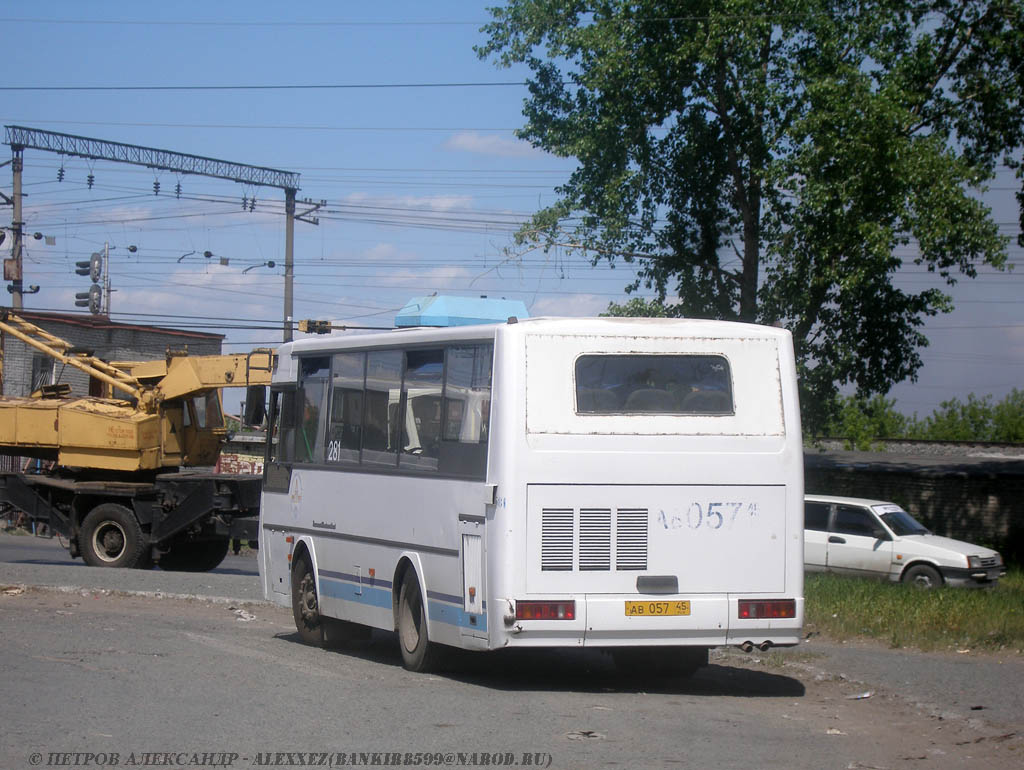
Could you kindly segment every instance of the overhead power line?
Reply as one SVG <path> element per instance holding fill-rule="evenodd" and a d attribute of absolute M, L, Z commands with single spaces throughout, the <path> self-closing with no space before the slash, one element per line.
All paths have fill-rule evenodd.
<path fill-rule="evenodd" d="M 15 92 L 126 92 L 149 91 L 161 92 L 172 91 L 238 91 L 271 90 L 332 90 L 466 88 L 522 86 L 528 85 L 525 81 L 507 81 L 503 82 L 408 83 L 329 84 L 283 84 L 277 85 L 265 84 L 243 85 L 148 85 L 122 86 L 0 86 L 0 91 Z"/>

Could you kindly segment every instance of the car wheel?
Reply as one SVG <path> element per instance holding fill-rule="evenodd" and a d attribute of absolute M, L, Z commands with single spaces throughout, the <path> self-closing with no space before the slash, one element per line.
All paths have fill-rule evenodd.
<path fill-rule="evenodd" d="M 907 569 L 903 575 L 902 580 L 905 583 L 921 589 L 931 589 L 939 587 L 943 584 L 943 579 L 937 569 L 928 565 L 918 564 L 920 565 L 914 565 Z"/>

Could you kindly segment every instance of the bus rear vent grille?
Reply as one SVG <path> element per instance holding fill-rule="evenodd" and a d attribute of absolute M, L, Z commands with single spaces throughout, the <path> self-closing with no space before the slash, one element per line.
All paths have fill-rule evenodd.
<path fill-rule="evenodd" d="M 648 536 L 648 510 L 640 508 L 580 508 L 543 508 L 541 519 L 541 570 L 546 571 L 611 571 L 613 563 L 615 571 L 645 570 L 647 566 Z"/>
<path fill-rule="evenodd" d="M 545 508 L 542 512 L 542 534 L 541 553 L 542 571 L 567 571 L 573 569 L 574 517 L 574 509 L 557 509 Z"/>

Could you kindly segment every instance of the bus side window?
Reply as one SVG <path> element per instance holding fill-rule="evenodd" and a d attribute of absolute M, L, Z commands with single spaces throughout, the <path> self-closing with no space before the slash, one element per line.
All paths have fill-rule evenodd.
<path fill-rule="evenodd" d="M 399 424 L 398 416 L 401 392 L 403 352 L 399 350 L 382 350 L 369 352 L 367 358 L 362 449 L 362 464 L 397 467 L 398 433 Z"/>
<path fill-rule="evenodd" d="M 358 463 L 362 438 L 363 416 L 363 395 L 366 354 L 360 353 L 341 353 L 333 355 L 330 422 L 328 431 L 326 459 L 328 463 Z"/>
<path fill-rule="evenodd" d="M 270 428 L 271 434 L 270 440 L 271 444 L 269 459 L 271 463 L 291 463 L 294 458 L 296 403 L 296 393 L 292 390 L 272 392 L 272 399 L 273 423 Z"/>
<path fill-rule="evenodd" d="M 400 466 L 411 469 L 437 471 L 441 432 L 441 402 L 443 383 L 444 349 L 428 350 L 411 350 L 406 353 L 406 370 L 403 387 L 405 415 L 401 419 L 402 434 Z"/>
<path fill-rule="evenodd" d="M 439 460 L 439 472 L 449 475 L 483 479 L 486 474 L 487 447 L 489 428 L 493 349 L 492 344 L 448 348 L 442 415 L 444 419 Z"/>
<path fill-rule="evenodd" d="M 295 458 L 296 462 L 324 463 L 324 440 L 326 416 L 327 385 L 330 369 L 330 359 L 325 356 L 301 360 L 301 377 L 299 391 L 301 412 L 296 427 Z"/>

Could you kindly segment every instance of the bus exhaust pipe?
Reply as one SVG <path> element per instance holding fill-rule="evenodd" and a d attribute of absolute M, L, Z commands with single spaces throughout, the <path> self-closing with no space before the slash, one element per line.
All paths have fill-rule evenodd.
<path fill-rule="evenodd" d="M 758 646 L 761 652 L 766 652 L 773 646 L 771 641 L 765 641 Z"/>
<path fill-rule="evenodd" d="M 746 641 L 740 645 L 740 649 L 745 653 L 749 653 L 753 651 L 754 647 L 753 643 L 750 641 Z"/>

